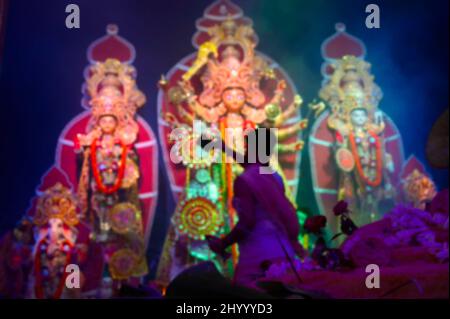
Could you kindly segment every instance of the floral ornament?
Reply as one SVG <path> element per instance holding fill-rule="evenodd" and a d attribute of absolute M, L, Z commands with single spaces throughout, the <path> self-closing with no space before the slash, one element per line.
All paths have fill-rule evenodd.
<path fill-rule="evenodd" d="M 333 207 L 333 212 L 335 216 L 339 216 L 345 214 L 349 212 L 348 205 L 347 201 L 341 200 Z"/>
<path fill-rule="evenodd" d="M 215 235 L 223 225 L 223 219 L 219 213 L 215 204 L 206 198 L 200 197 L 189 199 L 190 200 L 182 200 L 176 210 L 173 220 L 175 225 L 177 225 L 177 233 L 185 235 L 194 240 L 202 240 L 208 235 Z"/>
<path fill-rule="evenodd" d="M 307 218 L 304 224 L 304 228 L 306 232 L 311 233 L 317 235 L 321 235 L 322 230 L 326 225 L 327 220 L 325 216 L 321 215 L 316 215 L 318 216 L 314 216 Z"/>
<path fill-rule="evenodd" d="M 307 233 L 315 234 L 317 238 L 314 248 L 311 255 L 312 259 L 323 269 L 334 270 L 342 267 L 351 266 L 351 263 L 346 259 L 344 254 L 340 249 L 334 248 L 329 248 L 323 236 L 322 231 L 326 226 L 327 218 L 322 215 L 308 217 L 304 224 L 304 228 Z M 348 202 L 341 200 L 334 206 L 333 211 L 334 215 L 340 217 L 341 227 L 341 232 L 332 237 L 331 241 L 343 234 L 349 236 L 358 228 L 354 223 L 349 216 L 350 211 L 348 207 Z"/>
<path fill-rule="evenodd" d="M 338 249 L 328 248 L 325 240 L 322 233 L 322 229 L 326 226 L 327 221 L 326 217 L 321 215 L 317 215 L 308 218 L 305 222 L 304 227 L 306 232 L 314 234 L 317 236 L 317 239 L 313 250 L 311 255 L 312 259 L 320 268 L 332 270 L 336 269 L 341 266 L 345 264 L 345 259 L 343 253 Z"/>
<path fill-rule="evenodd" d="M 347 235 L 348 236 L 352 234 L 358 228 L 349 216 L 350 212 L 347 201 L 341 200 L 333 207 L 333 211 L 334 215 L 340 218 L 340 225 L 341 233 L 339 233 L 332 237 L 332 241 L 338 237 L 343 234 Z"/>
<path fill-rule="evenodd" d="M 140 233 L 142 231 L 141 228 L 142 222 L 141 211 L 133 204 L 129 202 L 123 202 L 115 205 L 109 210 L 108 214 L 112 229 L 119 234 L 126 234 L 132 232 Z"/>
<path fill-rule="evenodd" d="M 135 271 L 139 264 L 140 259 L 138 255 L 131 249 L 125 248 L 126 249 L 121 249 L 115 252 L 111 257 L 109 264 L 109 268 L 112 278 L 118 280 L 125 280 L 129 278 L 134 275 Z"/>

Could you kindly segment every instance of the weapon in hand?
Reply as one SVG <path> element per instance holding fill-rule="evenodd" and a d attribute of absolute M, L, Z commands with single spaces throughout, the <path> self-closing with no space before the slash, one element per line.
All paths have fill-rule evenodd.
<path fill-rule="evenodd" d="M 183 74 L 182 79 L 184 81 L 189 81 L 207 62 L 210 54 L 212 53 L 216 59 L 218 56 L 218 51 L 217 46 L 213 42 L 207 41 L 201 45 L 198 51 L 197 57 L 196 59 L 186 73 Z"/>

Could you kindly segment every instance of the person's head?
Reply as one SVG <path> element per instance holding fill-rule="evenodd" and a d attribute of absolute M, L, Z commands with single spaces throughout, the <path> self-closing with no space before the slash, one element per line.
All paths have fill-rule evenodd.
<path fill-rule="evenodd" d="M 242 164 L 246 165 L 256 163 L 263 166 L 269 166 L 270 159 L 273 154 L 276 143 L 276 136 L 273 131 L 273 129 L 267 128 L 258 128 L 254 130 L 245 131 L 244 136 L 245 146 L 244 163 Z"/>
<path fill-rule="evenodd" d="M 223 102 L 229 111 L 234 112 L 238 112 L 244 105 L 246 101 L 246 96 L 244 91 L 242 88 L 238 88 L 232 87 L 233 88 L 228 88 L 224 90 L 222 94 L 222 98 Z"/>
<path fill-rule="evenodd" d="M 98 121 L 98 124 L 103 133 L 108 134 L 112 134 L 115 130 L 117 126 L 117 120 L 115 116 L 111 115 L 102 115 Z"/>
<path fill-rule="evenodd" d="M 358 108 L 351 111 L 350 115 L 350 119 L 353 126 L 357 127 L 361 127 L 365 125 L 367 123 L 368 119 L 368 114 L 366 109 L 360 108 Z"/>

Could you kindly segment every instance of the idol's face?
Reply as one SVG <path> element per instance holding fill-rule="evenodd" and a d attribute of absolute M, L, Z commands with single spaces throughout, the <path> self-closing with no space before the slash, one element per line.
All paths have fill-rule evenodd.
<path fill-rule="evenodd" d="M 224 91 L 222 96 L 223 102 L 228 109 L 228 110 L 232 112 L 236 112 L 240 110 L 245 103 L 246 99 L 245 93 L 242 89 L 238 88 L 231 88 Z"/>
<path fill-rule="evenodd" d="M 99 120 L 98 124 L 101 129 L 103 133 L 108 134 L 112 134 L 115 130 L 117 126 L 117 121 L 115 117 L 110 115 L 105 115 L 107 116 L 102 116 Z"/>
<path fill-rule="evenodd" d="M 62 220 L 57 218 L 51 218 L 49 221 L 49 231 L 50 241 L 55 242 L 59 241 L 60 239 L 64 238 L 64 226 Z"/>
<path fill-rule="evenodd" d="M 360 78 L 356 70 L 354 69 L 350 69 L 346 71 L 342 79 L 345 83 L 352 82 L 357 82 L 361 79 Z"/>
<path fill-rule="evenodd" d="M 368 115 L 366 110 L 362 109 L 356 109 L 352 111 L 350 115 L 352 124 L 356 127 L 361 127 L 365 125 L 368 120 Z"/>

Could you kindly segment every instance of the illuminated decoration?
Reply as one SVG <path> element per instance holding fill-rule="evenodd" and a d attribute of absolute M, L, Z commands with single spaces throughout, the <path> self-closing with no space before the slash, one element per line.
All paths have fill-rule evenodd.
<path fill-rule="evenodd" d="M 393 205 L 397 196 L 395 188 L 399 180 L 399 174 L 404 161 L 402 141 L 399 131 L 389 117 L 377 107 L 383 95 L 375 81 L 370 69 L 371 65 L 364 60 L 366 52 L 364 44 L 358 39 L 347 33 L 343 24 L 336 24 L 336 33 L 322 44 L 322 55 L 325 61 L 322 67 L 323 82 L 319 95 L 323 102 L 327 104 L 328 109 L 319 116 L 312 128 L 309 143 L 309 151 L 315 197 L 321 214 L 327 216 L 331 233 L 337 233 L 337 221 L 332 212 L 336 202 L 343 199 L 349 202 L 353 213 L 352 217 L 358 225 L 366 224 L 377 219 Z"/>
<path fill-rule="evenodd" d="M 129 249 L 121 249 L 113 253 L 109 262 L 110 270 L 112 277 L 118 280 L 125 280 L 131 277 L 135 274 L 136 269 L 136 265 L 139 264 L 141 257 L 136 254 L 133 250 Z"/>
<path fill-rule="evenodd" d="M 223 224 L 223 220 L 222 217 L 217 210 L 216 205 L 212 202 L 202 197 L 198 197 L 187 201 L 182 200 L 177 211 L 175 212 L 174 219 L 175 225 L 177 225 L 177 230 L 180 234 L 184 234 L 195 240 L 204 240 L 206 235 L 215 235 L 219 230 Z"/>
<path fill-rule="evenodd" d="M 401 177 L 400 184 L 398 188 L 402 190 L 402 201 L 414 207 L 424 210 L 426 209 L 426 204 L 432 201 L 432 200 L 437 194 L 437 189 L 435 184 L 428 173 L 426 171 L 424 166 L 415 156 L 411 155 L 405 163 L 402 169 L 400 176 Z"/>
<path fill-rule="evenodd" d="M 217 0 L 206 9 L 203 17 L 196 22 L 197 31 L 192 40 L 197 52 L 185 57 L 159 80 L 160 89 L 158 99 L 159 130 L 162 144 L 163 154 L 174 196 L 178 201 L 176 211 L 167 235 L 157 273 L 157 279 L 163 285 L 168 283 L 178 272 L 200 260 L 211 260 L 216 263 L 225 275 L 231 276 L 238 256 L 237 246 L 233 246 L 231 262 L 224 263 L 209 250 L 206 241 L 193 239 L 203 237 L 208 232 L 192 229 L 193 219 L 181 219 L 181 211 L 187 217 L 194 216 L 186 209 L 194 209 L 189 204 L 206 199 L 215 206 L 208 216 L 213 220 L 203 221 L 203 212 L 199 218 L 209 233 L 219 235 L 229 232 L 238 220 L 232 204 L 234 178 L 243 171 L 241 167 L 221 153 L 221 161 L 215 161 L 217 154 L 205 154 L 201 148 L 193 124 L 201 122 L 203 132 L 216 131 L 228 145 L 243 153 L 243 131 L 257 127 L 278 128 L 278 159 L 273 158 L 271 163 L 284 179 L 286 192 L 293 202 L 299 178 L 300 152 L 304 144 L 299 135 L 308 122 L 301 119 L 299 110 L 302 100 L 288 76 L 272 59 L 254 49 L 258 43 L 258 37 L 252 27 L 252 21 L 244 15 L 241 8 L 227 0 Z M 188 147 L 172 149 L 181 141 L 185 141 Z M 234 136 L 230 137 L 227 129 L 236 129 Z M 189 251 L 186 256 L 180 251 Z M 174 155 L 179 161 L 172 161 Z M 178 133 L 173 136 L 174 128 Z M 192 160 L 195 153 L 197 160 Z M 235 145 L 230 144 L 233 138 Z"/>
<path fill-rule="evenodd" d="M 112 229 L 117 233 L 121 234 L 125 234 L 131 232 L 139 232 L 141 223 L 141 213 L 139 209 L 134 205 L 128 202 L 122 202 L 124 203 L 119 203 L 112 207 L 109 211 L 109 218 L 111 225 Z"/>
<path fill-rule="evenodd" d="M 300 210 L 297 210 L 297 215 L 301 229 L 300 227 L 301 230 L 299 234 L 298 239 L 299 241 L 306 250 L 309 249 L 309 236 L 305 231 L 304 233 L 304 228 L 303 226 L 305 222 L 308 217 L 308 213 Z"/>

